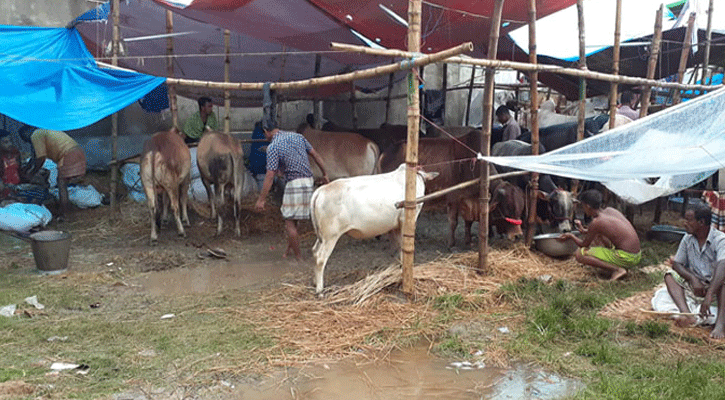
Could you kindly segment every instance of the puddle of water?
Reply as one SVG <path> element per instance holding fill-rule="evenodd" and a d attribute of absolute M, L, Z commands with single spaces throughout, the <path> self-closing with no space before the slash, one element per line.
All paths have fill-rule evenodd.
<path fill-rule="evenodd" d="M 524 399 L 540 399 L 552 400 L 574 395 L 585 386 L 579 381 L 561 377 L 557 375 L 526 368 L 520 368 L 516 370 L 508 371 L 505 376 L 496 387 L 495 395 L 489 399 L 493 400 Z"/>

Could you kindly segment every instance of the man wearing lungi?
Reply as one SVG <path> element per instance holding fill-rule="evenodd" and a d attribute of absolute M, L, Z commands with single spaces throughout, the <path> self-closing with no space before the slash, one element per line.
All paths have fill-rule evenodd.
<path fill-rule="evenodd" d="M 278 129 L 274 121 L 270 119 L 265 119 L 262 124 L 266 139 L 271 141 L 266 150 L 266 173 L 262 188 L 255 207 L 257 211 L 263 211 L 266 198 L 271 188 L 276 173 L 282 174 L 285 180 L 285 186 L 281 211 L 285 222 L 288 244 L 283 257 L 287 257 L 291 249 L 298 261 L 302 259 L 297 228 L 297 221 L 310 218 L 310 202 L 314 187 L 313 175 L 310 165 L 308 154 L 314 158 L 323 173 L 323 179 L 326 184 L 330 182 L 322 159 L 303 135 Z"/>
<path fill-rule="evenodd" d="M 66 217 L 69 205 L 68 184 L 84 176 L 86 172 L 86 159 L 84 151 L 75 140 L 63 132 L 36 128 L 26 125 L 19 130 L 19 134 L 22 139 L 32 144 L 35 154 L 35 162 L 31 166 L 26 176 L 32 177 L 41 169 L 46 159 L 50 159 L 56 163 L 58 171 L 57 185 L 59 190 L 60 207 L 58 216 L 61 220 Z"/>
<path fill-rule="evenodd" d="M 686 211 L 684 224 L 687 233 L 682 239 L 675 256 L 668 260 L 672 269 L 666 273 L 664 279 L 669 293 L 681 313 L 691 313 L 686 300 L 688 296 L 701 304 L 699 314 L 704 318 L 710 315 L 710 304 L 716 299 L 718 309 L 715 324 L 710 336 L 717 339 L 725 338 L 725 288 L 723 284 L 725 280 L 725 233 L 711 227 L 711 209 L 705 205 L 697 205 Z M 694 316 L 688 315 L 679 315 L 675 321 L 678 326 L 687 326 L 696 323 Z"/>

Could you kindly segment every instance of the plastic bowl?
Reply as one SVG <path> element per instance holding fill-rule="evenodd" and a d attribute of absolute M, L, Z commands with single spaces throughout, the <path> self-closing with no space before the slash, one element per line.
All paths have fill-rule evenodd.
<path fill-rule="evenodd" d="M 539 251 L 551 257 L 562 257 L 571 256 L 578 248 L 575 242 L 571 240 L 562 241 L 556 240 L 563 234 L 559 233 L 546 234 L 538 235 L 533 238 L 535 248 Z M 578 231 L 570 232 L 578 237 L 580 236 Z"/>

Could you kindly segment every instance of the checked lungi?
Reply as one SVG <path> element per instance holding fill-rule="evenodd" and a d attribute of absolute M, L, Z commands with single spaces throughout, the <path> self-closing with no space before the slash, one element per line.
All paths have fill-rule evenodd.
<path fill-rule="evenodd" d="M 721 231 L 725 231 L 725 192 L 709 191 L 703 191 L 702 197 L 705 202 L 711 209 L 712 216 L 711 217 L 711 226 Z"/>
<path fill-rule="evenodd" d="M 314 182 L 311 176 L 306 178 L 299 178 L 288 182 L 285 187 L 281 209 L 281 212 L 284 219 L 291 219 L 298 220 L 310 218 L 310 203 L 314 188 Z"/>

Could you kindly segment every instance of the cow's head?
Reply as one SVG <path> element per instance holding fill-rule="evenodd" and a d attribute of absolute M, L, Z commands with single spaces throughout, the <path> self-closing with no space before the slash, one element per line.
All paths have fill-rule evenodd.
<path fill-rule="evenodd" d="M 539 215 L 541 218 L 549 221 L 551 227 L 555 227 L 558 232 L 568 232 L 572 231 L 572 222 L 574 214 L 574 205 L 577 201 L 571 192 L 561 189 L 557 189 L 547 193 L 539 191 L 538 195 L 539 199 L 544 201 L 546 205 L 546 215 Z"/>
<path fill-rule="evenodd" d="M 491 221 L 498 220 L 506 226 L 506 234 L 512 241 L 518 236 L 523 236 L 521 227 L 525 206 L 525 194 L 519 187 L 505 180 L 502 180 L 492 185 L 491 198 L 489 202 L 489 212 Z"/>

